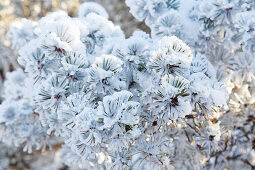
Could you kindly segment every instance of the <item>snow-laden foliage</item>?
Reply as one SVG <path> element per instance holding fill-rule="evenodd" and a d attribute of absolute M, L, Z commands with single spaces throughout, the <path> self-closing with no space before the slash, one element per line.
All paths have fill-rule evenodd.
<path fill-rule="evenodd" d="M 255 143 L 254 137 L 255 91 L 255 58 L 254 53 L 255 43 L 255 22 L 254 18 L 255 10 L 255 4 L 253 0 L 192 0 L 188 2 L 185 0 L 164 0 L 160 1 L 140 0 L 126 0 L 126 4 L 130 7 L 130 12 L 139 20 L 145 20 L 146 24 L 152 29 L 152 39 L 160 39 L 165 36 L 174 35 L 180 38 L 187 43 L 193 48 L 196 57 L 191 64 L 192 70 L 198 74 L 204 73 L 207 76 L 201 76 L 200 81 L 189 83 L 197 88 L 192 88 L 194 96 L 199 102 L 197 106 L 201 110 L 206 110 L 211 107 L 211 104 L 218 104 L 224 102 L 224 95 L 218 92 L 222 89 L 220 83 L 216 83 L 208 84 L 207 77 L 215 77 L 226 85 L 230 99 L 228 103 L 230 109 L 226 112 L 219 112 L 210 118 L 213 123 L 209 122 L 198 121 L 194 116 L 189 118 L 194 121 L 188 126 L 201 135 L 192 140 L 188 138 L 188 141 L 197 145 L 198 149 L 207 152 L 215 152 L 205 156 L 196 157 L 201 162 L 189 161 L 174 167 L 187 167 L 187 169 L 194 169 L 198 168 L 209 169 L 255 169 L 254 145 Z M 191 148 L 185 147 L 185 154 L 193 152 Z M 215 73 L 207 69 L 213 66 L 217 68 Z M 211 94 L 206 93 L 211 85 L 214 89 Z M 229 136 L 221 141 L 221 136 L 227 132 Z M 206 108 L 200 105 L 205 101 L 207 101 Z M 165 71 L 164 67 L 160 66 L 157 70 Z M 212 63 L 212 65 L 206 61 L 207 57 Z M 162 62 L 164 64 L 165 60 L 158 60 L 157 63 Z M 197 78 L 192 76 L 191 80 L 197 80 Z M 220 147 L 216 146 L 219 141 L 221 143 Z M 199 94 L 195 91 L 199 88 Z M 208 142 L 204 139 L 210 138 Z M 188 136 L 191 132 L 187 131 Z M 189 160 L 194 158 L 188 157 Z M 178 161 L 183 160 L 181 157 Z M 200 99 L 197 99 L 198 95 Z"/>
<path fill-rule="evenodd" d="M 32 18 L 36 20 L 43 16 L 47 13 L 51 11 L 55 11 L 58 9 L 62 9 L 67 11 L 71 16 L 75 10 L 80 2 L 77 0 L 60 0 L 62 1 L 56 0 L 44 0 L 40 1 L 34 0 L 1 0 L 0 3 L 0 64 L 0 96 L 2 96 L 3 86 L 3 82 L 6 78 L 6 73 L 15 69 L 20 68 L 16 60 L 17 58 L 17 53 L 16 49 L 18 49 L 28 41 L 34 36 L 33 29 L 34 22 L 30 20 L 24 19 L 24 17 L 28 18 Z M 19 37 L 24 37 L 19 39 L 19 40 L 11 44 L 10 37 L 13 39 L 17 39 Z M 10 32 L 6 35 L 8 31 Z M 2 97 L 0 100 L 2 101 Z"/>
<path fill-rule="evenodd" d="M 18 27 L 12 26 L 9 34 L 13 37 L 12 41 L 16 48 L 20 48 L 18 62 L 25 69 L 9 73 L 8 79 L 5 83 L 6 91 L 4 95 L 5 100 L 0 106 L 0 138 L 3 142 L 12 143 L 17 146 L 21 146 L 30 153 L 34 149 L 44 149 L 48 146 L 54 145 L 54 140 L 61 140 L 64 144 L 59 152 L 60 159 L 67 164 L 74 164 L 84 168 L 129 169 L 137 169 L 180 168 L 184 166 L 188 168 L 201 168 L 212 154 L 220 153 L 227 145 L 223 142 L 228 140 L 228 133 L 221 129 L 220 122 L 212 122 L 226 106 L 228 98 L 227 90 L 222 83 L 218 81 L 216 71 L 204 55 L 196 53 L 185 43 L 174 36 L 160 34 L 160 37 L 151 37 L 142 31 L 135 31 L 131 37 L 125 39 L 122 30 L 107 19 L 108 15 L 100 5 L 93 3 L 83 3 L 79 9 L 79 17 L 72 18 L 62 11 L 55 12 L 42 18 L 37 22 L 26 20 Z M 180 4 L 176 0 L 166 2 L 162 1 L 133 1 L 147 10 L 141 12 L 139 8 L 133 10 L 141 13 L 137 15 L 141 20 L 146 18 L 146 23 L 151 24 L 157 18 L 164 20 L 160 16 L 165 11 L 178 9 Z"/>

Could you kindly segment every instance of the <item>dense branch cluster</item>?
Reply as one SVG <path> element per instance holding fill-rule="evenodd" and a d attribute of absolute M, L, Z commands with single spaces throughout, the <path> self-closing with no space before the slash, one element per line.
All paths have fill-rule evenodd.
<path fill-rule="evenodd" d="M 254 35 L 254 12 L 255 4 L 253 0 L 193 0 L 188 3 L 184 0 L 172 0 L 152 1 L 140 0 L 136 1 L 132 0 L 126 0 L 126 4 L 131 8 L 131 12 L 138 20 L 144 20 L 151 29 L 153 38 L 158 38 L 163 36 L 174 35 L 178 36 L 191 46 L 197 56 L 203 56 L 209 59 L 216 68 L 216 76 L 218 80 L 223 81 L 227 88 L 230 99 L 228 103 L 229 108 L 227 112 L 222 112 L 214 118 L 213 122 L 221 122 L 221 133 L 228 132 L 230 136 L 224 141 L 225 145 L 221 150 L 211 155 L 206 165 L 202 165 L 202 167 L 220 169 L 255 169 L 254 154 L 254 119 L 255 101 L 254 96 L 255 84 L 255 78 Z M 193 127 L 201 127 L 195 124 Z"/>
<path fill-rule="evenodd" d="M 23 68 L 8 74 L 5 84 L 4 102 L 0 106 L 0 141 L 21 147 L 30 152 L 63 143 L 62 148 L 56 152 L 66 165 L 78 165 L 83 168 L 122 169 L 208 169 L 241 168 L 250 169 L 254 168 L 254 106 L 254 70 L 255 60 L 253 56 L 254 44 L 253 1 L 209 0 L 211 1 L 194 0 L 188 4 L 183 0 L 125 0 L 131 12 L 138 20 L 143 21 L 151 28 L 151 36 L 142 31 L 135 31 L 133 35 L 126 39 L 121 29 L 108 20 L 108 14 L 101 5 L 91 2 L 82 4 L 78 10 L 78 17 L 72 18 L 62 11 L 55 12 L 42 18 L 37 22 L 24 19 L 18 26 L 12 25 L 8 34 L 12 39 L 13 47 L 20 49 L 18 61 Z"/>

